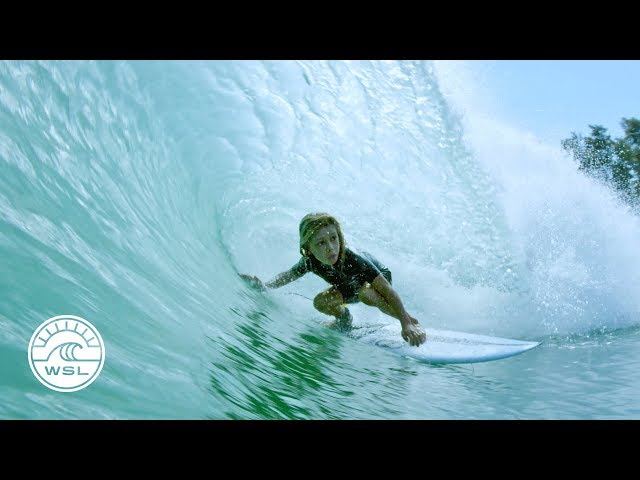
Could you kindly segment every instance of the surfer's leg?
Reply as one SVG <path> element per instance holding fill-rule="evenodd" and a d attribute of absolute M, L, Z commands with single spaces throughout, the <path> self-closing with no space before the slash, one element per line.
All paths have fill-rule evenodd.
<path fill-rule="evenodd" d="M 319 311 L 328 315 L 336 316 L 336 320 L 329 323 L 328 326 L 332 328 L 336 328 L 340 330 L 347 330 L 351 327 L 352 321 L 352 317 L 350 311 L 346 308 L 343 296 L 339 290 L 334 287 L 332 287 L 327 290 L 317 295 L 314 300 L 314 307 Z"/>
<path fill-rule="evenodd" d="M 382 312 L 394 317 L 396 317 L 392 310 L 390 306 L 384 297 L 377 292 L 367 281 L 358 292 L 358 299 L 363 303 L 369 306 L 373 306 L 379 308 Z"/>
<path fill-rule="evenodd" d="M 340 291 L 333 286 L 317 295 L 314 299 L 313 303 L 315 308 L 319 311 L 325 314 L 337 317 L 341 316 L 346 308 L 342 306 L 344 303 L 343 297 Z"/>
<path fill-rule="evenodd" d="M 394 318 L 398 318 L 396 314 L 383 296 L 378 292 L 367 282 L 365 283 L 358 292 L 358 299 L 363 303 L 369 306 L 377 307 L 379 309 L 384 313 Z M 412 316 L 411 318 L 414 324 L 418 322 Z"/>

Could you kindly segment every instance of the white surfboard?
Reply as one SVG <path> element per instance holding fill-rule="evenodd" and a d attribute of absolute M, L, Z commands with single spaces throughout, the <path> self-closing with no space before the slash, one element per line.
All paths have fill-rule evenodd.
<path fill-rule="evenodd" d="M 418 347 L 411 346 L 401 338 L 399 329 L 397 325 L 386 325 L 375 327 L 356 327 L 347 333 L 350 337 L 388 349 L 398 354 L 415 358 L 433 363 L 474 363 L 492 361 L 506 358 L 521 354 L 540 345 L 540 342 L 535 342 L 467 333 L 449 330 L 425 329 L 427 336 L 426 342 Z"/>

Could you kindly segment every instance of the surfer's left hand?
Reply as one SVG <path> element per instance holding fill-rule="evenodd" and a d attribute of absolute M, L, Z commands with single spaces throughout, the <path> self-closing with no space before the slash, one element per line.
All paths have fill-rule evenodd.
<path fill-rule="evenodd" d="M 412 346 L 418 346 L 426 341 L 426 333 L 417 320 L 411 317 L 411 323 L 403 326 L 402 331 L 402 338 L 406 341 Z"/>

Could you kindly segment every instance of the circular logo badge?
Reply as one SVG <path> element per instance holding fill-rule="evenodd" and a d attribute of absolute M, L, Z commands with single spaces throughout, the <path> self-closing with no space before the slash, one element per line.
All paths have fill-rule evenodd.
<path fill-rule="evenodd" d="M 103 368 L 105 357 L 105 348 L 104 343 L 97 329 L 89 322 L 81 317 L 69 315 L 60 315 L 49 319 L 44 322 L 36 329 L 31 338 L 28 349 L 28 356 L 31 369 L 38 380 L 44 385 L 51 389 L 61 392 L 73 392 L 86 388 L 97 378 Z"/>

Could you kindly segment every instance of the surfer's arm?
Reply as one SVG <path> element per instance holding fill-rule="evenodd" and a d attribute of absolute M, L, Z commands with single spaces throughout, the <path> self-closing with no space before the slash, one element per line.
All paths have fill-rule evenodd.
<path fill-rule="evenodd" d="M 288 270 L 277 275 L 272 279 L 265 283 L 264 283 L 256 276 L 252 276 L 244 274 L 240 274 L 241 277 L 249 282 L 252 287 L 262 290 L 279 288 L 291 282 L 296 280 L 306 274 L 308 270 L 308 263 L 306 258 L 302 257 L 298 263 Z"/>
<path fill-rule="evenodd" d="M 270 288 L 274 289 L 279 288 L 289 283 L 298 279 L 304 275 L 304 274 L 294 267 L 288 271 L 282 272 L 266 283 L 264 284 L 266 288 Z"/>
<path fill-rule="evenodd" d="M 271 280 L 265 283 L 262 282 L 258 277 L 245 274 L 239 274 L 241 278 L 249 282 L 251 286 L 260 290 L 265 290 L 268 288 L 274 289 L 279 288 L 303 276 L 305 274 L 294 267 L 288 271 L 280 273 Z"/>
<path fill-rule="evenodd" d="M 386 301 L 393 313 L 395 313 L 395 317 L 400 321 L 402 326 L 411 324 L 411 317 L 406 310 L 399 296 L 395 290 L 382 274 L 379 274 L 373 281 L 371 285 Z"/>
<path fill-rule="evenodd" d="M 380 296 L 386 301 L 388 313 L 400 321 L 402 328 L 402 334 L 403 338 L 413 344 L 420 344 L 425 341 L 426 335 L 423 330 L 418 321 L 409 315 L 396 291 L 381 273 L 373 281 L 371 285 Z"/>

